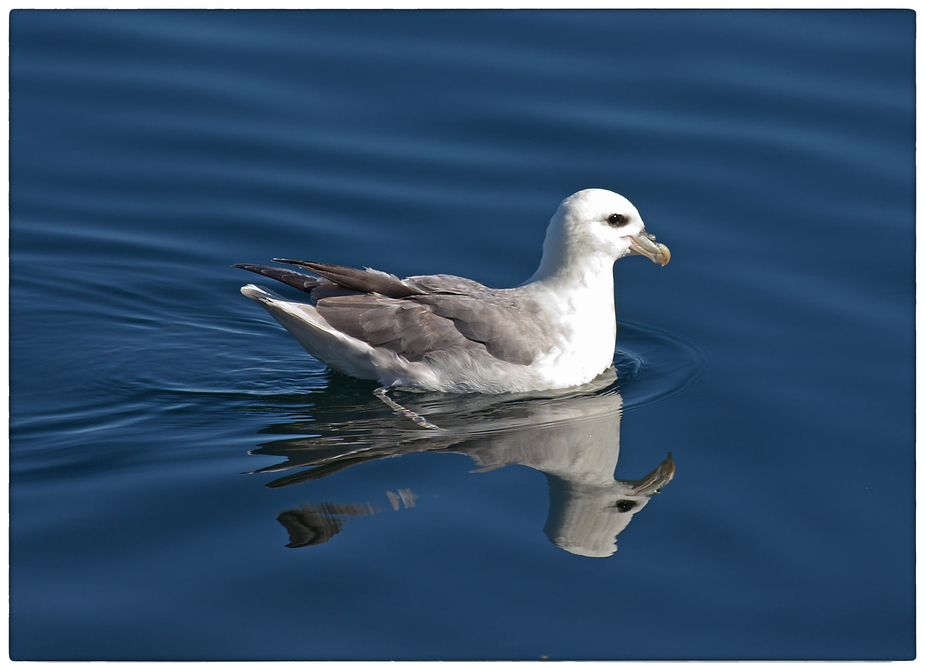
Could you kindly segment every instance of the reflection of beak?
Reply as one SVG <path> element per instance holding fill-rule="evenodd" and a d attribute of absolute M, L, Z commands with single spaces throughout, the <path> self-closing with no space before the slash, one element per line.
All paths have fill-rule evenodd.
<path fill-rule="evenodd" d="M 630 255 L 643 255 L 656 263 L 664 266 L 670 261 L 670 251 L 665 245 L 659 244 L 654 242 L 655 237 L 644 230 L 636 235 L 630 236 Z"/>
<path fill-rule="evenodd" d="M 633 486 L 633 494 L 649 496 L 659 493 L 661 488 L 667 484 L 673 479 L 675 472 L 675 466 L 670 451 L 667 458 L 663 461 L 651 472 L 642 479 L 626 482 Z"/>

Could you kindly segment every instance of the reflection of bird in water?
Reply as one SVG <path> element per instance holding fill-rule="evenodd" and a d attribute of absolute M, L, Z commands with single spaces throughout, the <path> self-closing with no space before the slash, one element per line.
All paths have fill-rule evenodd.
<path fill-rule="evenodd" d="M 439 391 L 493 393 L 530 391 L 571 387 L 589 382 L 612 364 L 616 332 L 612 265 L 618 258 L 639 253 L 664 266 L 670 259 L 668 248 L 654 242 L 635 207 L 623 196 L 601 189 L 585 189 L 564 200 L 551 220 L 545 238 L 540 266 L 527 282 L 516 288 L 492 289 L 471 280 L 447 275 L 418 276 L 405 279 L 373 270 L 360 270 L 321 263 L 275 259 L 310 270 L 316 277 L 277 267 L 243 264 L 236 266 L 269 277 L 311 294 L 311 302 L 294 301 L 252 284 L 244 287 L 242 293 L 258 302 L 314 356 L 332 368 L 355 377 L 376 380 L 386 385 Z"/>
<path fill-rule="evenodd" d="M 674 476 L 675 467 L 670 451 L 668 457 L 641 480 L 613 480 L 597 483 L 558 477 L 547 473 L 550 495 L 550 511 L 543 531 L 558 546 L 572 553 L 587 556 L 610 556 L 616 549 L 615 538 L 628 524 L 634 515 L 648 503 L 650 496 L 658 493 Z"/>
<path fill-rule="evenodd" d="M 484 395 L 465 398 L 420 398 L 421 409 L 440 417 L 441 431 L 381 429 L 376 430 L 376 421 L 326 424 L 318 420 L 305 425 L 315 436 L 268 443 L 251 453 L 288 457 L 288 461 L 256 472 L 278 471 L 301 467 L 305 469 L 270 482 L 267 486 L 280 487 L 325 477 L 355 465 L 374 460 L 411 453 L 440 452 L 467 454 L 479 466 L 478 473 L 516 463 L 543 472 L 549 485 L 550 507 L 544 531 L 553 543 L 569 552 L 587 556 L 608 556 L 616 550 L 615 539 L 634 516 L 646 506 L 650 498 L 672 479 L 676 470 L 671 455 L 641 480 L 614 479 L 620 448 L 621 395 L 611 390 L 591 394 L 586 387 L 583 392 L 491 402 Z"/>

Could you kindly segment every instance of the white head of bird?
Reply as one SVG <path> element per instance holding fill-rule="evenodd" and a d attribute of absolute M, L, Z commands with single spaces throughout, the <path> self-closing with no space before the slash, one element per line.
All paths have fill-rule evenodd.
<path fill-rule="evenodd" d="M 628 255 L 641 254 L 661 265 L 667 264 L 670 257 L 667 247 L 654 243 L 654 237 L 645 231 L 645 227 L 637 208 L 622 195 L 603 189 L 584 189 L 563 200 L 550 222 L 543 246 L 543 256 L 540 267 L 530 281 L 556 276 L 563 280 L 562 274 L 596 274 L 610 268 L 615 260 Z"/>

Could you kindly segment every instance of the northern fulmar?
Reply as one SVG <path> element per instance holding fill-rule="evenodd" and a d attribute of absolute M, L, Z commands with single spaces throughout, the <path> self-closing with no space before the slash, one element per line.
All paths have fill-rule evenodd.
<path fill-rule="evenodd" d="M 317 262 L 277 259 L 273 261 L 303 268 L 315 276 L 272 266 L 241 264 L 235 265 L 309 293 L 309 301 L 292 300 L 250 283 L 240 291 L 262 305 L 311 355 L 337 371 L 393 387 L 461 393 L 525 392 L 565 388 L 589 382 L 613 364 L 616 334 L 612 263 L 625 256 L 642 255 L 663 266 L 669 262 L 670 251 L 647 232 L 636 208 L 625 197 L 604 189 L 585 189 L 562 201 L 547 229 L 540 266 L 529 280 L 515 288 L 493 289 L 472 280 L 449 275 L 412 276 L 405 279 L 369 268 L 363 270 Z"/>

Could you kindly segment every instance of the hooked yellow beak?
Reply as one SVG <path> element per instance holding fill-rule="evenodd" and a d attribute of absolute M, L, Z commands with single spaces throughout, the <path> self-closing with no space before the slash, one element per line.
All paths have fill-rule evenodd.
<path fill-rule="evenodd" d="M 636 495 L 643 495 L 650 496 L 659 493 L 661 488 L 668 484 L 673 479 L 675 472 L 675 465 L 670 451 L 667 458 L 663 461 L 651 472 L 641 479 L 627 482 L 633 486 L 633 493 Z"/>
<path fill-rule="evenodd" d="M 636 235 L 630 236 L 630 255 L 641 255 L 645 256 L 654 262 L 663 266 L 667 264 L 670 259 L 670 252 L 667 246 L 653 242 L 655 237 L 644 231 Z"/>

